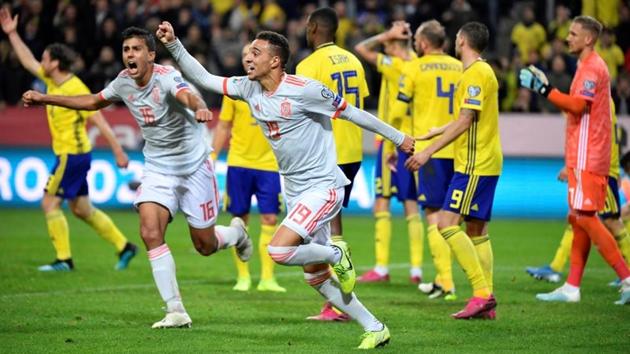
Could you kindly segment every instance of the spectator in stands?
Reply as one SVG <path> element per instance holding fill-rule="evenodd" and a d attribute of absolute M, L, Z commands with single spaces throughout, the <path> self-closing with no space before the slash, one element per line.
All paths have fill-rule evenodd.
<path fill-rule="evenodd" d="M 566 64 L 563 56 L 559 55 L 555 55 L 551 60 L 551 71 L 547 73 L 547 77 L 551 85 L 557 88 L 563 92 L 569 92 L 570 87 L 572 79 L 572 76 L 568 74 L 566 68 Z M 554 113 L 559 113 L 560 111 L 556 106 L 552 104 L 547 100 L 541 100 L 541 109 L 543 112 Z"/>
<path fill-rule="evenodd" d="M 609 72 L 611 84 L 614 88 L 616 79 L 618 75 L 619 67 L 623 66 L 625 61 L 624 54 L 620 47 L 615 42 L 615 36 L 613 31 L 609 29 L 604 29 L 601 34 L 599 39 L 595 46 L 595 50 L 602 58 L 606 63 Z"/>
<path fill-rule="evenodd" d="M 620 0 L 582 0 L 582 15 L 586 15 L 591 16 L 600 21 L 605 28 L 613 28 L 617 26 L 619 22 L 619 11 Z"/>
<path fill-rule="evenodd" d="M 547 27 L 547 31 L 549 42 L 555 39 L 559 39 L 563 41 L 567 38 L 569 32 L 569 28 L 571 23 L 571 14 L 569 8 L 562 4 L 558 4 L 555 9 L 555 16 L 553 20 L 549 22 Z"/>
<path fill-rule="evenodd" d="M 519 53 L 522 62 L 527 63 L 530 51 L 534 50 L 539 51 L 545 43 L 547 35 L 543 26 L 535 21 L 535 17 L 534 10 L 532 5 L 528 5 L 523 8 L 522 19 L 519 23 L 516 24 L 511 33 L 511 39 Z"/>
<path fill-rule="evenodd" d="M 100 92 L 112 80 L 119 74 L 122 68 L 119 58 L 115 56 L 115 51 L 109 46 L 102 47 L 98 58 L 89 69 L 86 82 L 91 92 Z"/>

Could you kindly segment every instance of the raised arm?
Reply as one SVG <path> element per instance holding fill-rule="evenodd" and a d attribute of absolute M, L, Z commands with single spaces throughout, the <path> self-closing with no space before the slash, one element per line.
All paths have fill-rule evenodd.
<path fill-rule="evenodd" d="M 396 21 L 389 30 L 366 39 L 357 44 L 354 48 L 358 55 L 360 55 L 364 60 L 373 65 L 376 65 L 379 52 L 376 47 L 386 41 L 396 39 L 409 39 L 411 31 L 410 32 L 409 24 L 402 21 Z"/>
<path fill-rule="evenodd" d="M 36 76 L 40 66 L 40 62 L 36 60 L 29 48 L 28 48 L 19 35 L 17 31 L 18 15 L 16 15 L 12 18 L 8 9 L 4 7 L 0 9 L 0 24 L 4 32 L 8 37 L 15 52 L 22 66 L 32 74 Z"/>
<path fill-rule="evenodd" d="M 79 110 L 97 110 L 105 107 L 113 103 L 102 98 L 97 94 L 71 96 L 51 95 L 43 94 L 33 90 L 29 90 L 23 94 L 22 99 L 26 107 L 33 105 L 43 104 L 59 106 Z"/>
<path fill-rule="evenodd" d="M 164 21 L 159 25 L 155 36 L 162 42 L 174 58 L 181 70 L 188 80 L 195 84 L 198 88 L 211 91 L 220 94 L 232 94 L 227 92 L 227 85 L 224 84 L 227 78 L 211 74 L 187 51 L 179 40 L 175 36 L 172 25 L 168 22 Z"/>
<path fill-rule="evenodd" d="M 116 138 L 113 131 L 101 113 L 97 111 L 97 112 L 89 117 L 90 121 L 97 127 L 110 146 L 115 157 L 116 163 L 118 167 L 122 168 L 126 168 L 129 162 L 129 158 Z"/>

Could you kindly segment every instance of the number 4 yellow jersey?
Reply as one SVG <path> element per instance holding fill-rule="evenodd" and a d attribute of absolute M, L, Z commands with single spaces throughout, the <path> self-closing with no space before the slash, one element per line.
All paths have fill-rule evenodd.
<path fill-rule="evenodd" d="M 320 46 L 309 56 L 300 62 L 296 69 L 296 74 L 317 80 L 344 98 L 349 103 L 363 110 L 363 101 L 369 94 L 368 88 L 363 67 L 358 58 L 350 52 L 331 43 L 327 43 Z M 362 161 L 362 129 L 351 122 L 339 119 L 334 119 L 332 124 L 336 147 L 338 164 L 344 164 Z"/>
<path fill-rule="evenodd" d="M 406 107 L 405 103 L 411 102 L 413 124 L 411 134 L 418 136 L 428 133 L 430 128 L 444 126 L 455 119 L 454 98 L 456 86 L 462 75 L 462 65 L 460 61 L 446 54 L 427 54 L 406 63 L 398 94 L 398 99 L 390 116 L 402 117 Z M 453 143 L 433 155 L 434 158 L 454 158 Z M 415 147 L 416 151 L 422 150 L 433 143 L 434 139 L 427 141 L 418 141 Z"/>

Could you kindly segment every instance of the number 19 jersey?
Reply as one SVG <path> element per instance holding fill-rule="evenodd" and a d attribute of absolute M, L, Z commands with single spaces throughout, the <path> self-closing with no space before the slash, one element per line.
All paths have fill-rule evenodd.
<path fill-rule="evenodd" d="M 399 91 L 398 100 L 403 102 L 411 102 L 413 126 L 411 131 L 415 135 L 424 135 L 433 127 L 440 127 L 449 123 L 455 119 L 454 100 L 455 90 L 464 70 L 460 61 L 446 54 L 428 54 L 408 62 L 405 68 Z M 434 158 L 454 158 L 453 143 L 433 155 Z M 416 142 L 415 151 L 420 151 L 432 144 L 437 137 L 430 140 Z M 397 102 L 392 115 L 401 115 L 400 110 L 407 107 Z"/>
<path fill-rule="evenodd" d="M 296 69 L 296 74 L 302 76 L 317 80 L 356 107 L 364 109 L 363 101 L 369 94 L 368 88 L 363 67 L 358 58 L 351 53 L 335 45 L 331 42 L 318 47 L 312 54 L 300 62 Z M 338 164 L 345 164 L 362 161 L 362 132 L 361 128 L 345 120 L 335 119 L 332 123 L 336 146 Z"/>

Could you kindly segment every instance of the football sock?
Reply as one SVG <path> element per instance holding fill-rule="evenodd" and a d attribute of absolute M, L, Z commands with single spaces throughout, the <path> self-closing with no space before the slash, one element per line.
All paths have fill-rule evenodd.
<path fill-rule="evenodd" d="M 436 270 L 436 282 L 446 291 L 450 291 L 454 289 L 453 277 L 452 276 L 451 254 L 450 247 L 439 232 L 437 226 L 438 225 L 429 225 L 427 235 L 428 243 Z"/>
<path fill-rule="evenodd" d="M 424 226 L 419 214 L 415 213 L 406 217 L 408 229 L 409 241 L 410 259 L 410 263 L 412 268 L 421 268 L 423 259 L 424 230 Z"/>
<path fill-rule="evenodd" d="M 464 270 L 470 282 L 473 289 L 473 296 L 486 299 L 490 297 L 491 293 L 484 275 L 483 270 L 473 243 L 465 232 L 461 230 L 459 226 L 451 226 L 440 230 L 440 232 L 450 247 L 455 257 Z"/>
<path fill-rule="evenodd" d="M 599 252 L 606 261 L 615 271 L 620 279 L 624 279 L 630 276 L 630 270 L 617 246 L 614 238 L 610 232 L 596 215 L 587 215 L 589 216 L 580 215 L 575 218 L 577 223 L 583 227 L 591 239 L 596 245 Z"/>
<path fill-rule="evenodd" d="M 71 254 L 69 238 L 69 229 L 66 218 L 60 209 L 57 209 L 45 214 L 48 230 L 48 232 L 56 252 L 56 258 L 59 260 L 66 260 L 71 258 Z"/>
<path fill-rule="evenodd" d="M 614 236 L 617 243 L 619 249 L 627 264 L 630 264 L 630 236 L 628 236 L 628 230 L 624 227 L 619 233 Z"/>
<path fill-rule="evenodd" d="M 336 242 L 343 241 L 343 235 L 331 235 L 331 238 L 332 242 Z"/>
<path fill-rule="evenodd" d="M 271 240 L 276 229 L 276 225 L 261 225 L 261 230 L 259 242 L 259 253 L 261 261 L 261 280 L 273 279 L 273 272 L 275 263 L 268 253 L 267 248 L 268 245 Z"/>
<path fill-rule="evenodd" d="M 493 290 L 493 252 L 491 242 L 487 233 L 486 235 L 470 237 L 475 247 L 482 269 L 484 273 L 484 277 L 488 285 L 489 290 L 492 294 Z"/>
<path fill-rule="evenodd" d="M 282 247 L 269 245 L 267 248 L 270 256 L 276 263 L 287 265 L 298 265 L 321 264 L 321 263 L 332 264 L 336 263 L 341 258 L 341 252 L 337 247 L 331 246 L 326 246 L 312 243 L 295 246 L 288 246 Z"/>
<path fill-rule="evenodd" d="M 155 283 L 163 300 L 167 305 L 167 310 L 170 312 L 174 311 L 185 312 L 182 303 L 176 278 L 176 269 L 174 259 L 167 244 L 164 244 L 148 251 L 148 257 L 150 262 Z"/>
<path fill-rule="evenodd" d="M 93 208 L 92 214 L 84 219 L 83 220 L 94 229 L 101 238 L 114 245 L 118 252 L 121 252 L 124 248 L 127 242 L 126 238 L 112 221 L 109 216 L 100 210 L 95 208 Z"/>
<path fill-rule="evenodd" d="M 383 267 L 387 269 L 389 263 L 391 235 L 391 213 L 386 211 L 384 212 L 379 212 L 375 213 L 375 247 L 376 267 Z"/>
<path fill-rule="evenodd" d="M 217 225 L 215 228 L 215 236 L 217 240 L 217 249 L 224 249 L 228 248 L 237 244 L 241 237 L 243 237 L 240 229 L 236 227 L 228 226 Z"/>
<path fill-rule="evenodd" d="M 243 262 L 238 256 L 235 247 L 232 247 L 231 250 L 232 257 L 237 270 L 237 276 L 239 279 L 246 278 L 250 278 L 250 275 L 248 262 Z"/>
<path fill-rule="evenodd" d="M 365 331 L 379 331 L 383 329 L 383 324 L 372 314 L 365 307 L 357 298 L 353 293 L 347 294 L 343 294 L 339 287 L 338 282 L 331 278 L 329 269 L 314 273 L 304 273 L 305 280 L 326 299 L 338 309 L 348 314 L 359 323 L 363 327 Z"/>
<path fill-rule="evenodd" d="M 571 247 L 573 240 L 573 231 L 571 225 L 572 224 L 568 224 L 565 229 L 559 246 L 551 263 L 550 264 L 550 268 L 556 272 L 561 272 L 564 268 L 566 262 L 571 252 Z"/>
<path fill-rule="evenodd" d="M 571 215 L 569 219 L 572 225 L 573 235 L 573 240 L 571 249 L 570 264 L 569 272 L 567 278 L 566 283 L 575 287 L 580 287 L 581 282 L 585 266 L 589 255 L 591 245 L 591 241 L 585 230 L 575 223 L 575 218 Z"/>

